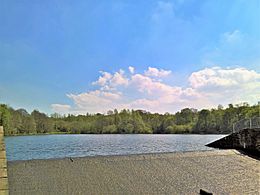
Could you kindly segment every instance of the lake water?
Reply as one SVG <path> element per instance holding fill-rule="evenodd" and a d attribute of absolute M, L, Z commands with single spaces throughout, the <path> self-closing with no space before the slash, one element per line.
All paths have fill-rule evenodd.
<path fill-rule="evenodd" d="M 59 158 L 68 157 L 78 157 L 104 155 L 120 155 L 131 154 L 154 153 L 188 151 L 210 150 L 214 149 L 204 146 L 208 143 L 221 138 L 226 135 L 151 135 L 139 135 L 133 134 L 135 135 L 47 135 L 27 136 L 5 137 L 5 140 L 7 156 L 8 161 L 18 160 L 39 159 Z"/>

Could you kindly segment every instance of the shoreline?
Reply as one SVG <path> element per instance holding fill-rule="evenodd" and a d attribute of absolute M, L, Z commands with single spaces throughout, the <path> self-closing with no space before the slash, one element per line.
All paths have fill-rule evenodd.
<path fill-rule="evenodd" d="M 209 151 L 164 153 L 103 156 L 81 157 L 37 160 L 17 161 L 12 161 L 8 162 L 8 172 L 9 178 L 10 194 L 115 194 L 198 194 L 200 189 L 204 189 L 215 194 L 255 194 L 259 193 L 259 171 L 260 161 L 242 154 L 235 150 L 213 150 Z"/>
<path fill-rule="evenodd" d="M 75 157 L 71 156 L 58 158 L 54 158 L 38 159 L 19 160 L 13 160 L 9 161 L 9 160 L 6 162 L 14 163 L 18 162 L 16 163 L 27 161 L 43 161 L 62 160 L 66 160 L 70 158 L 75 159 L 93 159 L 98 158 L 96 159 L 103 158 L 113 158 L 122 157 L 141 156 L 145 156 L 166 155 L 182 154 L 191 153 L 195 153 L 200 152 L 198 153 L 209 152 L 217 152 L 226 151 L 228 150 L 224 149 L 213 148 L 209 150 L 205 150 L 183 151 L 163 152 L 149 153 L 144 153 L 128 154 L 102 155 L 84 156 L 79 156 Z M 234 150 L 235 153 L 239 154 L 241 152 Z M 211 148 L 210 146 L 209 148 Z"/>
<path fill-rule="evenodd" d="M 166 133 L 162 134 L 156 133 L 78 133 L 80 134 L 72 133 L 67 133 L 53 132 L 51 133 L 45 133 L 27 134 L 18 134 L 6 135 L 3 137 L 8 137 L 25 136 L 38 136 L 49 135 L 228 135 L 230 134 L 225 134 L 207 133 L 208 134 L 200 133 Z"/>

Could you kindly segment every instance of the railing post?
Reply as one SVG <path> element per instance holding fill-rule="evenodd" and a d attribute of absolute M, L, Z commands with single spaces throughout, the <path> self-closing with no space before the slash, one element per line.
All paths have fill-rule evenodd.
<path fill-rule="evenodd" d="M 250 117 L 249 122 L 249 129 L 253 128 L 252 127 L 252 119 Z"/>
<path fill-rule="evenodd" d="M 233 123 L 233 126 L 232 133 L 236 132 L 235 131 L 235 123 Z"/>

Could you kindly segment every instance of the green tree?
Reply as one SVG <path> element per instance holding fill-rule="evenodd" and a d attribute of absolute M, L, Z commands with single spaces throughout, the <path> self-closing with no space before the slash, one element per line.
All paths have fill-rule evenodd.
<path fill-rule="evenodd" d="M 205 109 L 204 109 L 200 111 L 199 114 L 197 124 L 196 122 L 195 132 L 205 133 L 209 128 L 210 124 L 210 111 Z"/>
<path fill-rule="evenodd" d="M 6 135 L 11 134 L 11 124 L 10 126 L 11 115 L 9 110 L 7 106 L 8 105 L 0 104 L 0 125 L 4 127 L 4 132 Z"/>

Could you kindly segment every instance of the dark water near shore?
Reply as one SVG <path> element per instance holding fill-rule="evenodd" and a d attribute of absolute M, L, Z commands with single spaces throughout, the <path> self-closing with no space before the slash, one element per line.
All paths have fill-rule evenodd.
<path fill-rule="evenodd" d="M 213 149 L 205 146 L 205 145 L 226 135 L 38 135 L 36 136 L 28 136 L 6 137 L 5 138 L 7 157 L 8 161 L 18 160 L 41 159 L 72 157 L 97 156 L 98 155 L 123 155 L 130 154 L 153 153 L 187 151 L 214 150 Z"/>

